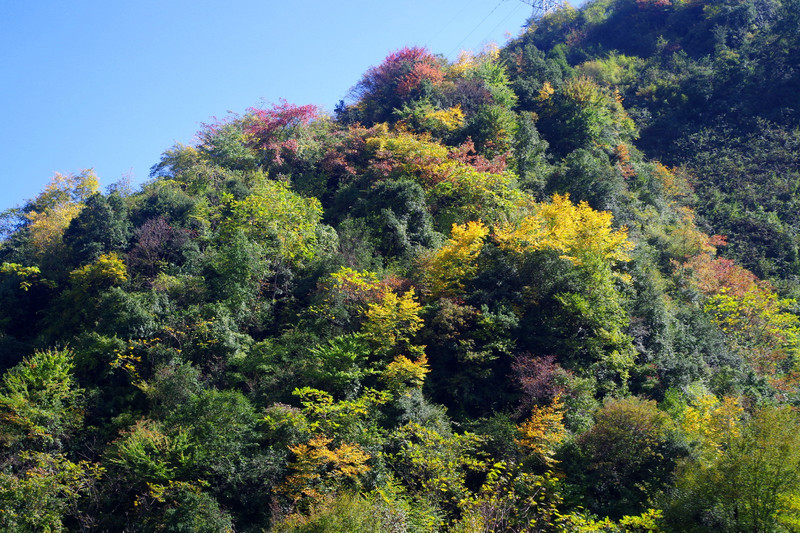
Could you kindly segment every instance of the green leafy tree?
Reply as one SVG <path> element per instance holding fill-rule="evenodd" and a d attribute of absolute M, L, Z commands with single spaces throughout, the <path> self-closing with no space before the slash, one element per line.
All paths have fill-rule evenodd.
<path fill-rule="evenodd" d="M 767 407 L 756 412 L 751 419 L 741 425 L 729 426 L 723 446 L 712 461 L 699 462 L 691 461 L 682 464 L 667 508 L 666 521 L 675 530 L 694 532 L 720 531 L 729 532 L 748 531 L 783 532 L 795 531 L 800 517 L 800 423 L 796 413 L 787 407 Z"/>
<path fill-rule="evenodd" d="M 103 473 L 103 468 L 99 465 L 84 461 L 72 462 L 62 454 L 49 454 L 38 452 L 21 453 L 15 465 L 6 464 L 0 474 L 0 525 L 4 530 L 23 533 L 55 533 L 70 530 L 68 524 L 79 524 L 81 528 L 90 528 L 95 521 L 83 511 L 89 506 L 84 506 L 85 500 L 93 496 L 96 483 Z"/>
<path fill-rule="evenodd" d="M 104 471 L 100 465 L 85 460 L 74 462 L 64 453 L 70 440 L 81 428 L 83 419 L 82 404 L 82 390 L 76 386 L 73 376 L 74 361 L 71 350 L 46 350 L 36 352 L 6 372 L 0 385 L 0 504 L 0 526 L 9 531 L 65 531 L 65 522 L 70 518 L 86 525 L 92 522 L 85 512 L 91 504 L 83 508 L 84 499 L 94 495 L 95 483 Z"/>
<path fill-rule="evenodd" d="M 249 238 L 264 244 L 285 260 L 298 263 L 313 258 L 316 251 L 317 229 L 321 216 L 321 208 L 316 198 L 304 198 L 291 191 L 286 184 L 264 178 L 260 181 L 253 194 L 241 199 L 227 195 L 222 218 L 223 233 L 234 234 L 240 230 Z"/>
<path fill-rule="evenodd" d="M 37 351 L 9 370 L 3 375 L 0 387 L 0 440 L 8 450 L 30 448 L 58 449 L 69 435 L 79 428 L 83 417 L 81 409 L 81 390 L 76 386 L 73 376 L 74 362 L 71 350 L 51 350 Z"/>
<path fill-rule="evenodd" d="M 567 479 L 574 483 L 579 482 L 579 493 L 583 495 L 583 505 L 593 512 L 618 519 L 624 515 L 633 515 L 643 512 L 670 483 L 675 464 L 681 453 L 667 414 L 657 409 L 655 402 L 632 397 L 625 399 L 608 399 L 596 413 L 595 425 L 576 439 L 577 457 L 564 457 L 563 465 L 568 471 Z"/>
<path fill-rule="evenodd" d="M 234 533 L 233 519 L 211 495 L 204 491 L 196 484 L 185 482 L 171 482 L 166 485 L 151 485 L 150 493 L 138 500 L 141 521 L 136 524 L 137 529 L 147 532 L 168 531 L 186 533 Z"/>
<path fill-rule="evenodd" d="M 102 254 L 114 252 L 123 252 L 127 247 L 128 241 L 131 235 L 131 225 L 128 215 L 128 210 L 124 200 L 120 195 L 114 194 L 107 196 L 97 193 L 87 199 L 83 208 L 65 230 L 63 238 L 65 245 L 70 248 L 73 261 L 79 265 L 92 261 Z"/>
<path fill-rule="evenodd" d="M 561 88 L 552 92 L 545 87 L 540 94 L 541 105 L 540 114 L 541 118 L 537 126 L 549 143 L 555 155 L 562 157 L 577 148 L 597 146 L 610 151 L 621 142 L 631 140 L 637 136 L 635 126 L 622 105 L 622 98 L 619 93 L 606 90 L 600 87 L 593 81 L 584 77 L 577 77 L 566 81 Z"/>

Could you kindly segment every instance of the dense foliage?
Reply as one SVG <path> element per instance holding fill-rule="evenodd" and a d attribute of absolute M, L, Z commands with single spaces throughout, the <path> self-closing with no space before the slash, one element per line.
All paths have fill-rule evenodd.
<path fill-rule="evenodd" d="M 92 171 L 56 176 L 42 194 L 1 215 L 0 273 L 0 528 L 6 531 L 271 531 L 788 532 L 800 529 L 800 321 L 796 299 L 800 292 L 800 160 L 800 3 L 796 0 L 595 0 L 579 10 L 567 7 L 536 21 L 502 49 L 490 48 L 451 63 L 423 48 L 401 49 L 367 71 L 332 117 L 313 107 L 279 103 L 204 126 L 193 145 L 167 149 L 139 191 L 121 181 L 102 192 Z"/>

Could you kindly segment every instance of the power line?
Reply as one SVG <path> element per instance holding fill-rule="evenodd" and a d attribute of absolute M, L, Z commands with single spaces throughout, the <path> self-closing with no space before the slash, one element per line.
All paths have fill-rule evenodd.
<path fill-rule="evenodd" d="M 505 0 L 500 0 L 498 3 L 487 16 L 470 31 L 467 35 L 454 49 L 449 52 L 448 56 L 452 56 L 454 52 L 460 49 L 461 45 L 485 22 L 489 19 Z"/>
<path fill-rule="evenodd" d="M 476 0 L 472 0 L 471 2 L 465 3 L 461 9 L 444 24 L 440 27 L 436 34 L 427 42 L 433 44 L 433 41 L 441 35 L 444 30 L 448 27 L 468 9 Z"/>
<path fill-rule="evenodd" d="M 494 26 L 487 36 L 487 38 L 493 34 L 493 33 L 513 15 L 515 15 L 520 6 L 518 5 L 516 6 L 515 6 L 511 12 L 496 25 Z"/>

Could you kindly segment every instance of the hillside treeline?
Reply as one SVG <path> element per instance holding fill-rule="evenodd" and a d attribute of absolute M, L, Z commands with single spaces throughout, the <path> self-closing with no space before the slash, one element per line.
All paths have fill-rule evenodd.
<path fill-rule="evenodd" d="M 800 236 L 800 2 L 796 0 L 595 0 L 579 10 L 567 7 L 534 21 L 514 41 L 449 61 L 421 47 L 402 48 L 365 73 L 332 116 L 312 105 L 281 103 L 246 110 L 202 127 L 195 143 L 168 148 L 138 190 L 123 180 L 102 190 L 92 170 L 56 175 L 40 195 L 0 215 L 0 528 L 6 531 L 326 532 L 788 532 L 800 530 L 800 317 Z"/>

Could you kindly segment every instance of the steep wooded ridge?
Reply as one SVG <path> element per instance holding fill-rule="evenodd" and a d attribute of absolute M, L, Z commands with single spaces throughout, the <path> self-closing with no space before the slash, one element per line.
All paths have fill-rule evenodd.
<path fill-rule="evenodd" d="M 311 105 L 275 104 L 203 126 L 195 145 L 168 148 L 139 191 L 120 181 L 101 194 L 92 171 L 57 176 L 36 198 L 3 213 L 0 253 L 0 526 L 4 531 L 547 532 L 788 532 L 800 530 L 800 323 L 796 299 L 800 292 L 800 0 L 597 0 L 578 10 L 566 7 L 536 22 L 509 44 L 448 61 L 421 47 L 400 49 L 366 72 L 332 117 Z"/>

